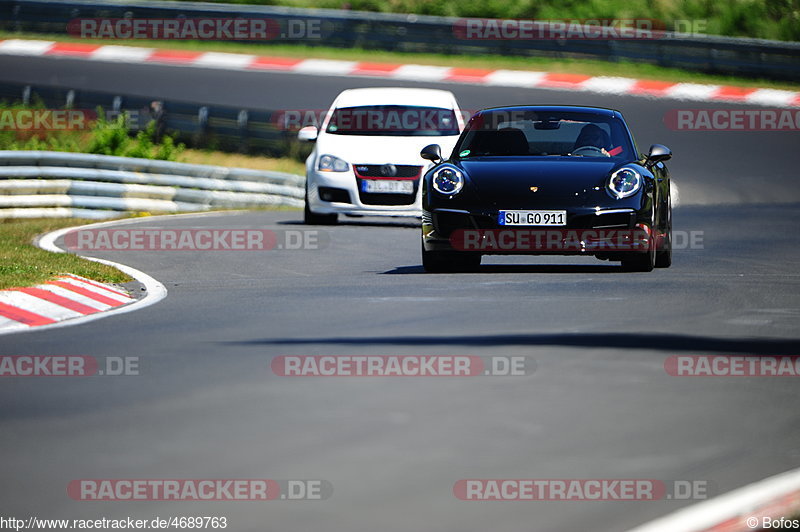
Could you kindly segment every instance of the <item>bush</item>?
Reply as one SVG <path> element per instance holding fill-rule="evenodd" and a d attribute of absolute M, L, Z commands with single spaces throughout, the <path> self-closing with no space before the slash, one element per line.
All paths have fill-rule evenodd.
<path fill-rule="evenodd" d="M 92 129 L 92 140 L 86 151 L 91 153 L 150 159 L 167 160 L 174 161 L 186 147 L 182 144 L 175 144 L 173 136 L 164 135 L 159 143 L 155 143 L 156 122 L 150 122 L 146 128 L 138 132 L 135 137 L 131 137 L 127 121 L 127 115 L 121 114 L 110 122 L 106 119 L 102 109 L 98 107 L 98 118 Z"/>
<path fill-rule="evenodd" d="M 12 128 L 0 128 L 0 150 L 36 150 L 77 152 L 175 161 L 185 148 L 183 144 L 175 142 L 174 137 L 164 134 L 159 142 L 155 141 L 155 121 L 148 124 L 147 128 L 138 132 L 133 137 L 128 126 L 127 116 L 123 113 L 110 122 L 102 108 L 98 108 L 96 120 L 88 130 L 34 131 L 16 130 Z M 39 100 L 29 105 L 0 103 L 0 112 L 47 108 Z"/>

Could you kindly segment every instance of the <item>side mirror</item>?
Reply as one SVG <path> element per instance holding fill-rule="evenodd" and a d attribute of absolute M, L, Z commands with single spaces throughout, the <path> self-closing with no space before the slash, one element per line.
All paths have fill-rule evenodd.
<path fill-rule="evenodd" d="M 670 149 L 663 145 L 657 144 L 653 144 L 650 148 L 646 161 L 648 164 L 653 165 L 659 162 L 667 161 L 672 157 L 672 153 Z"/>
<path fill-rule="evenodd" d="M 441 151 L 441 147 L 437 144 L 431 144 L 426 146 L 421 150 L 420 155 L 423 159 L 429 160 L 435 163 L 442 160 Z"/>
<path fill-rule="evenodd" d="M 317 140 L 318 133 L 316 126 L 305 126 L 298 131 L 298 140 L 306 142 L 313 142 Z"/>

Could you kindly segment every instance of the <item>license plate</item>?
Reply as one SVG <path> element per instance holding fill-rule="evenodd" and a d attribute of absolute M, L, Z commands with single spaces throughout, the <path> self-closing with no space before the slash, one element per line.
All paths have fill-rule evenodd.
<path fill-rule="evenodd" d="M 410 180 L 363 180 L 361 186 L 362 192 L 371 193 L 411 194 L 414 190 L 414 182 Z"/>
<path fill-rule="evenodd" d="M 566 210 L 500 210 L 498 219 L 499 225 L 510 226 L 562 226 L 566 225 Z"/>

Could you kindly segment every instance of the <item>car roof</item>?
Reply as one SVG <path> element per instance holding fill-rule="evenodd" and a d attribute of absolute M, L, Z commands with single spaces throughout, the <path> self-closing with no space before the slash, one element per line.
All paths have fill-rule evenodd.
<path fill-rule="evenodd" d="M 455 98 L 450 91 L 434 89 L 400 88 L 384 87 L 386 88 L 368 88 L 348 89 L 339 94 L 335 101 L 336 107 L 352 107 L 374 105 L 408 105 L 447 108 L 453 108 Z"/>
<path fill-rule="evenodd" d="M 519 105 L 515 106 L 508 106 L 494 107 L 481 110 L 480 112 L 499 111 L 527 111 L 550 112 L 576 112 L 591 113 L 609 116 L 622 116 L 620 112 L 614 109 L 598 107 L 563 105 Z"/>

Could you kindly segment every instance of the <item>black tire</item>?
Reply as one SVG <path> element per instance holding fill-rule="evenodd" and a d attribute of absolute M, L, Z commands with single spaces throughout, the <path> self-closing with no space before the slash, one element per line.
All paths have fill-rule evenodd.
<path fill-rule="evenodd" d="M 671 234 L 671 228 L 669 228 L 667 233 L 664 238 L 663 246 L 661 250 L 657 251 L 655 261 L 655 268 L 669 268 L 672 264 L 672 257 Z"/>
<path fill-rule="evenodd" d="M 337 223 L 338 219 L 338 214 L 320 214 L 314 213 L 310 210 L 306 194 L 306 198 L 304 210 L 304 223 L 307 225 L 333 225 Z"/>
<path fill-rule="evenodd" d="M 622 266 L 623 270 L 631 272 L 650 272 L 655 268 L 656 256 L 655 242 L 651 238 L 648 247 L 648 251 L 643 253 L 639 252 L 626 254 L 622 259 Z"/>
<path fill-rule="evenodd" d="M 445 273 L 468 272 L 475 271 L 479 268 L 481 260 L 481 255 L 479 254 L 458 252 L 454 251 L 426 251 L 423 244 L 422 251 L 422 260 L 425 271 L 429 273 Z"/>
<path fill-rule="evenodd" d="M 655 268 L 667 268 L 671 266 L 672 262 L 672 225 L 671 206 L 670 204 L 668 214 L 667 229 L 666 229 L 661 249 L 657 251 L 655 261 Z"/>

